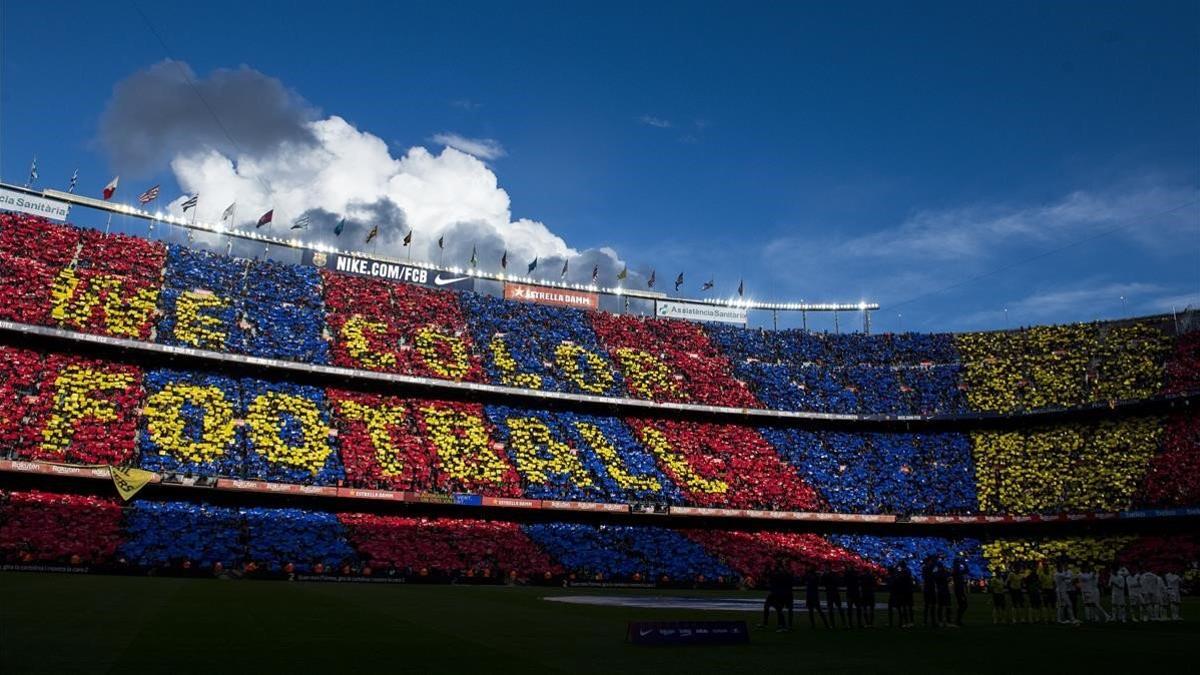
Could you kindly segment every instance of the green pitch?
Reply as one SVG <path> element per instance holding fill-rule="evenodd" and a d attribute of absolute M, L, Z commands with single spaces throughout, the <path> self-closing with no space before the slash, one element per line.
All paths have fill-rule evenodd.
<path fill-rule="evenodd" d="M 1195 646 L 1200 635 L 1200 602 L 1185 604 L 1186 623 L 1068 627 L 1034 625 L 992 626 L 986 596 L 973 596 L 966 629 L 809 630 L 805 613 L 797 613 L 794 633 L 755 632 L 746 646 L 658 648 L 636 647 L 624 642 L 626 620 L 746 619 L 753 627 L 759 616 L 745 612 L 657 610 L 573 605 L 543 601 L 545 595 L 571 593 L 634 595 L 638 590 L 580 591 L 566 589 L 221 581 L 18 573 L 0 573 L 0 673 L 146 672 L 219 674 L 236 672 L 277 673 L 455 672 L 670 673 L 920 672 L 924 673 L 1135 672 L 1189 672 L 1197 661 Z"/>

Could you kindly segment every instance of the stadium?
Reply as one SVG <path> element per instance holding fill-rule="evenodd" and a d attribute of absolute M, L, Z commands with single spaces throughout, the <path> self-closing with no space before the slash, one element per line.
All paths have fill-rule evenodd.
<path fill-rule="evenodd" d="M 338 117 L 304 119 L 307 134 L 254 148 L 238 117 L 261 114 L 221 102 L 225 76 L 245 101 L 274 92 L 252 69 L 199 78 L 173 56 L 142 7 L 132 4 L 168 58 L 117 85 L 99 126 L 105 144 L 119 115 L 168 116 L 164 95 L 122 99 L 164 77 L 204 105 L 182 106 L 223 137 L 202 153 L 155 156 L 174 173 L 165 185 L 114 179 L 94 190 L 42 180 L 36 156 L 26 181 L 0 179 L 0 672 L 359 672 L 367 669 L 522 672 L 1011 672 L 1191 669 L 1200 604 L 1200 309 L 1160 302 L 1090 321 L 1056 318 L 1057 304 L 1030 326 L 999 325 L 941 331 L 903 324 L 894 304 L 847 298 L 809 300 L 747 290 L 745 273 L 719 297 L 712 279 L 698 288 L 601 247 L 574 250 L 540 223 L 514 217 L 488 163 L 505 154 L 491 139 L 448 138 L 441 156 L 416 147 L 394 162 L 387 144 Z M 428 193 L 445 187 L 413 168 L 392 169 L 377 203 L 319 184 L 371 180 L 332 149 L 347 139 L 382 151 L 389 165 L 472 171 L 505 200 L 499 232 L 481 246 L 472 189 L 405 203 L 404 182 L 419 174 Z M 1144 214 L 1123 215 L 1100 230 L 967 281 L 993 280 L 1025 263 L 1144 225 Z M 683 133 L 680 146 L 699 144 L 711 125 L 640 116 L 639 127 Z M 182 121 L 153 139 L 165 145 L 209 133 Z M 1195 235 L 1194 201 L 1160 210 Z M 1196 239 L 1168 244 L 1195 253 Z M 132 161 L 109 148 L 112 166 Z M 452 102 L 467 115 L 481 104 Z"/>

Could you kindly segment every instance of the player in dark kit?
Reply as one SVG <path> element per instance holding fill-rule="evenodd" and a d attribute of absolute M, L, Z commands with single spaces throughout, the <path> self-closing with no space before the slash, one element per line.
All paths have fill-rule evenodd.
<path fill-rule="evenodd" d="M 933 573 L 937 604 L 937 609 L 935 619 L 935 625 L 952 625 L 951 620 L 951 591 L 950 586 L 951 574 L 940 559 L 935 564 Z"/>
<path fill-rule="evenodd" d="M 877 582 L 874 572 L 868 571 L 861 576 L 860 590 L 862 602 L 863 614 L 863 618 L 867 627 L 874 627 L 876 594 L 876 588 Z"/>
<path fill-rule="evenodd" d="M 829 629 L 829 622 L 824 612 L 821 607 L 820 596 L 820 585 L 821 579 L 814 566 L 809 568 L 804 577 L 804 581 L 806 593 L 806 606 L 810 619 L 810 627 L 815 629 L 816 625 L 816 616 L 819 616 L 824 627 Z"/>
<path fill-rule="evenodd" d="M 780 558 L 768 576 L 768 584 L 769 592 L 763 607 L 763 621 L 760 627 L 765 628 L 769 622 L 770 609 L 774 608 L 777 613 L 778 625 L 777 632 L 783 632 L 788 630 L 793 626 L 794 601 L 793 592 L 794 578 L 784 561 Z M 786 619 L 784 613 L 785 607 L 787 611 Z"/>
<path fill-rule="evenodd" d="M 921 573 L 923 598 L 923 621 L 926 626 L 937 624 L 937 597 L 934 578 L 935 558 L 931 554 L 925 558 L 921 567 Z"/>
<path fill-rule="evenodd" d="M 840 580 L 838 575 L 831 567 L 826 567 L 822 580 L 825 587 L 827 604 L 829 609 L 830 621 L 833 627 L 837 627 L 837 619 L 839 614 L 843 625 L 848 627 L 845 611 L 841 599 L 839 585 Z"/>
<path fill-rule="evenodd" d="M 957 557 L 953 563 L 952 576 L 956 606 L 956 617 L 955 624 L 961 627 L 968 604 L 968 572 L 966 561 L 961 557 Z"/>
<path fill-rule="evenodd" d="M 849 619 L 848 624 L 851 627 L 861 627 L 862 623 L 861 606 L 862 602 L 858 575 L 854 569 L 848 568 L 844 573 L 844 577 L 846 588 L 846 594 L 847 610 Z"/>

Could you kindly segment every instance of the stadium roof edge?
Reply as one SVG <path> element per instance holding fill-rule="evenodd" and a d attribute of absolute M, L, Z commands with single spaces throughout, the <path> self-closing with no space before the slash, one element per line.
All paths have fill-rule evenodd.
<path fill-rule="evenodd" d="M 457 274 L 468 274 L 480 279 L 527 284 L 548 288 L 569 289 L 644 300 L 670 300 L 704 305 L 776 312 L 870 312 L 880 309 L 879 303 L 861 301 L 850 303 L 773 302 L 739 299 L 693 298 L 678 296 L 669 296 L 665 293 L 622 287 L 605 287 L 588 284 L 568 283 L 501 273 L 497 274 L 455 267 L 446 267 L 423 261 L 402 260 L 386 256 L 305 243 L 297 239 L 283 239 L 251 232 L 226 228 L 219 224 L 193 222 L 158 211 L 152 212 L 121 203 L 115 203 L 49 188 L 41 190 L 0 182 L 0 187 L 32 195 L 119 215 L 157 222 L 192 230 L 250 241 L 267 245 L 345 255 L 368 260 L 421 267 L 431 270 Z"/>

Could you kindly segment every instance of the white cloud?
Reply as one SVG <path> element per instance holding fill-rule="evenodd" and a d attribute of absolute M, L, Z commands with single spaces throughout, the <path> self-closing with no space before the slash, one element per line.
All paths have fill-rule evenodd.
<path fill-rule="evenodd" d="M 1187 293 L 1172 294 L 1158 297 L 1153 299 L 1149 305 L 1156 313 L 1165 313 L 1175 311 L 1182 311 L 1186 308 L 1194 309 L 1200 309 L 1200 291 L 1185 292 Z"/>
<path fill-rule="evenodd" d="M 668 120 L 650 115 L 647 114 L 640 117 L 638 121 L 642 124 L 658 128 L 670 128 L 674 125 Z"/>
<path fill-rule="evenodd" d="M 946 210 L 918 212 L 899 225 L 840 242 L 837 251 L 844 255 L 889 258 L 915 257 L 942 261 L 972 259 L 984 256 L 999 246 L 1033 242 L 1050 244 L 1127 225 L 1120 233 L 1148 247 L 1157 248 L 1173 245 L 1184 232 L 1195 227 L 1195 207 L 1165 212 L 1198 199 L 1200 195 L 1194 188 L 1183 189 L 1158 186 L 1143 186 L 1132 189 L 1102 193 L 1076 191 L 1050 204 L 1035 207 L 1007 208 L 1000 206 L 974 206 Z"/>
<path fill-rule="evenodd" d="M 273 232 L 350 249 L 364 246 L 365 233 L 377 224 L 381 232 L 369 250 L 397 257 L 464 265 L 476 247 L 482 269 L 497 269 L 502 250 L 520 267 L 533 258 L 574 260 L 570 280 L 586 281 L 593 265 L 600 265 L 602 281 L 611 281 L 624 264 L 612 250 L 577 250 L 539 221 L 512 215 L 509 196 L 485 162 L 505 155 L 503 145 L 491 138 L 469 138 L 445 131 L 431 139 L 444 147 L 437 153 L 419 145 L 393 153 L 383 140 L 335 115 L 326 117 L 278 80 L 246 67 L 198 76 L 184 63 L 166 61 L 135 73 L 116 85 L 101 123 L 100 136 L 116 167 L 157 169 L 167 160 L 182 191 L 200 194 L 197 218 L 216 223 L 229 203 L 237 202 L 236 221 L 242 228 L 269 209 L 275 209 Z M 304 213 L 312 223 L 305 231 L 286 228 Z M 451 104 L 470 111 L 479 105 L 463 98 Z M 333 226 L 344 218 L 347 224 L 340 238 L 335 238 Z M 414 231 L 413 245 L 406 249 L 400 242 L 408 231 Z M 181 215 L 181 197 L 167 207 L 174 215 Z M 205 91 L 205 106 L 196 105 L 195 91 Z M 200 237 L 197 243 L 215 245 L 216 237 Z M 445 251 L 435 245 L 445 235 Z M 213 125 L 213 117 L 230 124 Z M 138 154 L 122 150 L 136 146 Z M 238 245 L 239 253 L 254 254 Z"/>
<path fill-rule="evenodd" d="M 335 116 L 309 124 L 316 143 L 310 146 L 285 145 L 269 153 L 231 158 L 213 149 L 175 157 L 170 165 L 183 192 L 201 194 L 198 218 L 216 223 L 227 204 L 237 201 L 238 220 L 243 223 L 274 207 L 276 223 L 288 223 L 314 208 L 343 217 L 378 223 L 380 212 L 393 205 L 394 216 L 381 225 L 380 252 L 403 258 L 408 252 L 398 243 L 410 227 L 414 232 L 412 258 L 437 261 L 441 257 L 435 243 L 438 237 L 447 234 L 446 264 L 464 264 L 472 246 L 477 244 L 482 267 L 493 267 L 501 249 L 508 249 L 511 260 L 524 261 L 536 257 L 574 257 L 581 254 L 539 221 L 512 217 L 508 192 L 499 186 L 497 176 L 479 158 L 450 146 L 436 154 L 421 146 L 412 147 L 399 157 L 392 157 L 385 141 Z M 336 241 L 326 229 L 311 228 L 301 236 L 349 248 L 357 244 L 348 236 Z M 620 260 L 607 249 L 601 257 L 605 271 L 619 268 Z"/>
<path fill-rule="evenodd" d="M 502 145 L 496 140 L 488 138 L 475 139 L 448 132 L 444 132 L 435 135 L 431 138 L 432 142 L 456 149 L 484 160 L 493 160 L 504 156 L 506 152 Z"/>

